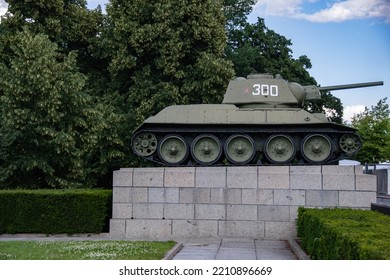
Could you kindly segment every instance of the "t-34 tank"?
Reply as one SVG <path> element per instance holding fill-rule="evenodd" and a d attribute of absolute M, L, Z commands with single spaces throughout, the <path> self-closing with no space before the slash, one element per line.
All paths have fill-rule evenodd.
<path fill-rule="evenodd" d="M 167 107 L 154 116 L 150 117 L 135 130 L 131 145 L 135 154 L 148 160 L 171 166 L 211 165 L 226 164 L 238 165 L 263 164 L 283 165 L 288 164 L 330 164 L 349 157 L 358 151 L 361 146 L 361 141 L 354 128 L 333 123 L 322 113 L 309 113 L 303 109 L 304 100 L 311 100 L 320 99 L 320 92 L 325 91 L 383 85 L 383 82 L 375 82 L 325 87 L 305 86 L 284 80 L 278 75 L 274 76 L 267 74 L 256 74 L 243 78 L 238 78 L 230 82 L 222 104 L 178 105 Z"/>

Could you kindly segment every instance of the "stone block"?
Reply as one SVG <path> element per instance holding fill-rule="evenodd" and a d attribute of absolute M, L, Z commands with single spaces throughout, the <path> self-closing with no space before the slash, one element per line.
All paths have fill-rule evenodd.
<path fill-rule="evenodd" d="M 172 221 L 168 220 L 153 220 L 144 219 L 140 220 L 126 220 L 126 232 L 125 236 L 128 238 L 136 238 L 144 240 L 147 239 L 151 239 L 156 240 L 169 238 L 172 234 Z"/>
<path fill-rule="evenodd" d="M 147 203 L 148 201 L 148 188 L 137 188 L 133 187 L 132 189 L 131 187 L 131 202 L 134 203 Z"/>
<path fill-rule="evenodd" d="M 179 203 L 179 189 L 177 188 L 149 188 L 149 191 L 148 202 L 153 203 Z"/>
<path fill-rule="evenodd" d="M 133 215 L 134 219 L 161 219 L 164 217 L 163 214 L 163 204 L 133 204 Z"/>
<path fill-rule="evenodd" d="M 195 188 L 195 203 L 210 203 L 210 188 Z"/>
<path fill-rule="evenodd" d="M 164 182 L 164 186 L 169 188 L 172 187 L 187 187 L 191 188 L 195 186 L 195 168 L 193 167 L 177 167 L 173 168 L 167 167 L 165 170 Z"/>
<path fill-rule="evenodd" d="M 308 165 L 306 166 L 290 166 L 290 174 L 321 174 L 322 172 L 321 166 L 315 165 L 317 166 Z"/>
<path fill-rule="evenodd" d="M 229 204 L 241 204 L 242 202 L 242 190 L 240 189 L 226 189 L 226 203 Z"/>
<path fill-rule="evenodd" d="M 264 221 L 219 221 L 219 237 L 231 237 L 252 238 L 260 239 L 264 238 Z"/>
<path fill-rule="evenodd" d="M 255 205 L 227 205 L 227 220 L 242 221 L 251 221 L 249 220 L 256 221 L 257 219 L 257 206 Z"/>
<path fill-rule="evenodd" d="M 175 188 L 171 187 L 172 188 L 165 188 L 165 202 L 168 203 L 179 203 L 179 188 Z"/>
<path fill-rule="evenodd" d="M 133 172 L 133 186 L 138 187 L 163 187 L 164 169 L 165 168 L 135 168 Z"/>
<path fill-rule="evenodd" d="M 132 186 L 133 180 L 133 168 L 122 168 L 119 170 L 117 170 L 113 172 L 113 187 L 128 187 Z"/>
<path fill-rule="evenodd" d="M 290 166 L 290 188 L 293 189 L 312 189 L 310 190 L 316 189 L 320 190 L 322 187 L 322 181 L 321 166 Z"/>
<path fill-rule="evenodd" d="M 363 172 L 364 166 L 360 165 L 356 165 L 358 166 L 355 166 L 355 174 L 359 174 L 359 175 L 363 174 Z"/>
<path fill-rule="evenodd" d="M 258 173 L 261 174 L 289 174 L 290 172 L 290 167 L 288 166 L 259 166 L 258 169 Z"/>
<path fill-rule="evenodd" d="M 165 189 L 163 188 L 149 188 L 148 197 L 148 202 L 153 203 L 164 203 L 165 201 Z"/>
<path fill-rule="evenodd" d="M 226 189 L 224 188 L 214 188 L 210 189 L 210 203 L 213 204 L 225 204 L 226 202 Z"/>
<path fill-rule="evenodd" d="M 365 208 L 370 209 L 371 205 L 371 203 L 375 203 L 376 201 L 376 192 L 372 192 L 344 191 L 340 191 L 339 194 L 339 206 L 342 207 L 361 208 Z"/>
<path fill-rule="evenodd" d="M 371 191 L 376 192 L 377 190 L 377 180 L 376 175 L 356 175 L 356 190 L 359 191 Z"/>
<path fill-rule="evenodd" d="M 355 176 L 353 173 L 349 174 L 345 174 L 339 173 L 341 174 L 324 174 L 323 177 L 323 190 L 354 190 L 355 188 Z"/>
<path fill-rule="evenodd" d="M 225 205 L 215 204 L 196 204 L 195 207 L 195 219 L 202 220 L 225 220 L 226 216 L 226 207 Z"/>
<path fill-rule="evenodd" d="M 281 240 L 285 240 L 291 238 L 296 238 L 297 235 L 295 222 L 265 222 L 265 238 L 268 239 Z"/>
<path fill-rule="evenodd" d="M 290 206 L 290 221 L 292 222 L 296 222 L 296 221 L 298 218 L 298 210 L 299 206 Z"/>
<path fill-rule="evenodd" d="M 113 203 L 121 202 L 122 203 L 127 203 L 132 202 L 132 188 L 128 187 L 114 187 L 113 190 Z"/>
<path fill-rule="evenodd" d="M 110 222 L 109 229 L 109 233 L 110 237 L 125 237 L 126 225 L 126 220 L 124 219 L 111 219 Z"/>
<path fill-rule="evenodd" d="M 326 165 L 322 166 L 322 174 L 354 174 L 355 172 L 355 170 L 354 166 L 340 165 Z"/>
<path fill-rule="evenodd" d="M 265 189 L 289 189 L 290 177 L 289 170 L 290 170 L 289 166 L 259 166 L 258 169 L 258 188 Z"/>
<path fill-rule="evenodd" d="M 167 219 L 171 219 L 175 220 L 180 219 L 189 219 L 193 220 L 195 217 L 195 213 L 194 204 L 165 204 L 164 207 L 164 218 Z"/>
<path fill-rule="evenodd" d="M 208 237 L 218 237 L 218 221 L 214 220 L 173 220 L 172 231 L 172 235 L 175 237 L 195 237 L 199 238 Z"/>
<path fill-rule="evenodd" d="M 273 190 L 263 189 L 242 189 L 242 204 L 263 204 L 268 205 L 273 204 Z"/>
<path fill-rule="evenodd" d="M 209 167 L 207 168 L 201 167 L 195 169 L 195 186 L 197 187 L 214 188 L 225 188 L 226 186 L 226 167 Z"/>
<path fill-rule="evenodd" d="M 227 188 L 257 188 L 257 167 L 253 166 L 255 167 L 228 167 L 227 170 Z"/>
<path fill-rule="evenodd" d="M 112 218 L 115 219 L 126 219 L 132 217 L 132 204 L 130 203 L 113 203 L 112 212 Z"/>
<path fill-rule="evenodd" d="M 306 193 L 306 206 L 323 207 L 337 207 L 339 202 L 339 192 L 337 191 L 327 191 L 307 190 Z"/>
<path fill-rule="evenodd" d="M 288 206 L 279 206 L 263 205 L 259 205 L 258 208 L 258 220 L 263 221 L 268 221 L 281 222 L 290 221 L 290 207 Z"/>
<path fill-rule="evenodd" d="M 300 205 L 304 206 L 305 204 L 305 191 L 303 190 L 274 190 L 274 205 L 295 205 L 300 206 Z"/>
<path fill-rule="evenodd" d="M 195 201 L 195 188 L 179 188 L 179 203 L 194 203 Z"/>

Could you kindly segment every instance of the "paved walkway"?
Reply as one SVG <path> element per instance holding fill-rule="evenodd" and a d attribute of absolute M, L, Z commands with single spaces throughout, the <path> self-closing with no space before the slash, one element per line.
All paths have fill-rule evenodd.
<path fill-rule="evenodd" d="M 288 241 L 282 240 L 268 240 L 246 239 L 229 238 L 215 239 L 193 239 L 183 242 L 183 247 L 173 258 L 173 260 L 295 260 L 299 258 L 293 251 Z"/>

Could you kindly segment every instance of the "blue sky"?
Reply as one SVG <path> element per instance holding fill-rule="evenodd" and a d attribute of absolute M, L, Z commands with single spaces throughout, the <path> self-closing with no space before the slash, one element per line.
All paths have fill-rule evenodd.
<path fill-rule="evenodd" d="M 352 114 L 363 110 L 365 106 L 370 107 L 378 102 L 380 98 L 390 97 L 390 0 L 259 0 L 255 6 L 252 13 L 249 17 L 249 22 L 255 22 L 258 17 L 264 18 L 267 27 L 291 40 L 293 55 L 296 59 L 301 55 L 307 55 L 311 60 L 313 67 L 308 71 L 322 86 L 373 81 L 384 81 L 384 86 L 331 92 L 340 99 L 345 107 L 344 115 L 347 120 Z M 88 0 L 88 8 L 95 8 L 99 3 L 103 8 L 109 0 Z M 4 0 L 0 0 L 0 14 L 5 12 Z"/>

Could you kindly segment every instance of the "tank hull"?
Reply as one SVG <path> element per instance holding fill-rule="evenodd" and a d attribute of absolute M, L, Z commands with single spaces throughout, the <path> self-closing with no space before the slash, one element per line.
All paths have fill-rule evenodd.
<path fill-rule="evenodd" d="M 261 124 L 265 125 L 272 124 L 312 124 L 327 123 L 329 122 L 323 114 L 312 114 L 300 108 L 240 108 L 233 105 L 219 105 L 203 104 L 201 105 L 184 105 L 170 106 L 161 111 L 155 116 L 148 118 L 144 123 L 144 125 L 153 124 L 168 124 L 172 125 L 183 124 L 189 124 L 193 125 L 198 124 L 203 124 L 207 125 L 212 124 L 220 124 L 224 125 L 235 124 L 243 124 L 248 125 L 252 124 L 257 125 Z"/>
<path fill-rule="evenodd" d="M 222 105 L 187 105 L 167 107 L 155 116 L 149 118 L 142 125 L 136 129 L 132 142 L 133 151 L 144 159 L 168 166 L 217 165 L 229 164 L 234 165 L 266 164 L 273 165 L 298 164 L 331 164 L 349 157 L 360 148 L 360 141 L 354 129 L 349 127 L 332 123 L 322 114 L 312 114 L 300 108 L 240 108 L 233 105 L 220 104 Z M 352 138 L 353 143 L 349 145 Z"/>

